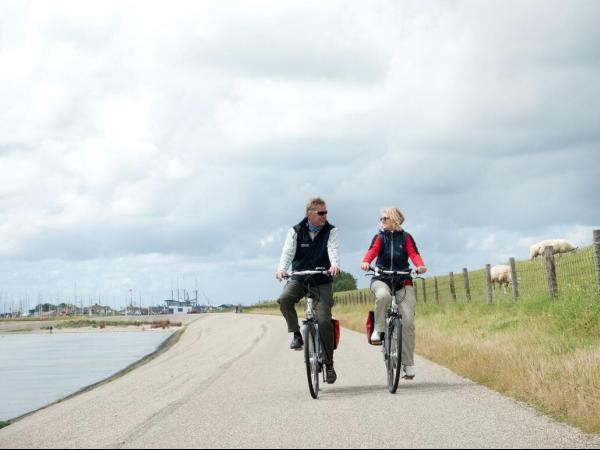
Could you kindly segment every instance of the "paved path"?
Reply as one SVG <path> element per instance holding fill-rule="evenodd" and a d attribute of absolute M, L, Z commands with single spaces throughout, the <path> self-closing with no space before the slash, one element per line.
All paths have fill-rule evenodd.
<path fill-rule="evenodd" d="M 336 354 L 337 384 L 325 387 L 317 401 L 310 398 L 306 382 L 302 353 L 288 350 L 289 339 L 282 319 L 277 317 L 222 314 L 214 314 L 191 323 L 179 343 L 166 353 L 124 377 L 67 401 L 38 412 L 0 431 L 0 448 L 165 448 L 200 447 L 223 448 L 249 447 L 280 448 L 330 447 L 415 448 L 432 447 L 457 448 L 600 448 L 600 437 L 587 436 L 565 425 L 557 423 L 496 393 L 457 376 L 449 371 L 424 359 L 417 359 L 418 377 L 412 382 L 403 382 L 396 396 L 386 392 L 384 367 L 379 349 L 367 345 L 362 335 L 344 329 L 340 350 Z"/>

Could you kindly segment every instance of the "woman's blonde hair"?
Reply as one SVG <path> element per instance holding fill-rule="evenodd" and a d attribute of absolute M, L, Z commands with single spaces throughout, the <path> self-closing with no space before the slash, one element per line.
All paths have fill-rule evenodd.
<path fill-rule="evenodd" d="M 382 209 L 382 216 L 389 217 L 393 225 L 394 230 L 398 231 L 401 230 L 401 227 L 405 220 L 405 218 L 403 214 L 398 208 L 394 207 L 386 207 Z"/>

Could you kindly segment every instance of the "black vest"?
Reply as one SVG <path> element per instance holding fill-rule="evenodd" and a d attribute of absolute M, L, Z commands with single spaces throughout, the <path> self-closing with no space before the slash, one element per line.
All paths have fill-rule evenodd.
<path fill-rule="evenodd" d="M 379 233 L 382 243 L 380 250 L 377 257 L 377 267 L 383 270 L 410 271 L 409 256 L 406 246 L 407 234 L 403 229 L 402 231 L 384 231 Z M 410 274 L 402 277 L 402 280 L 411 280 Z M 380 279 L 385 282 L 385 276 L 380 277 L 374 277 L 374 279 Z"/>
<path fill-rule="evenodd" d="M 410 269 L 408 252 L 406 249 L 406 244 L 407 234 L 403 229 L 402 231 L 384 231 L 379 233 L 382 243 L 377 259 L 377 267 L 384 270 L 408 271 Z"/>
<path fill-rule="evenodd" d="M 327 271 L 331 266 L 327 248 L 330 232 L 335 227 L 328 222 L 323 227 L 317 234 L 313 240 L 309 233 L 308 218 L 306 218 L 294 227 L 297 237 L 296 251 L 292 264 L 293 271 L 313 270 L 322 267 Z M 311 277 L 311 284 L 316 285 L 324 284 L 332 282 L 331 277 L 324 275 L 315 275 Z M 293 277 L 294 280 L 301 282 L 305 281 L 307 277 Z"/>

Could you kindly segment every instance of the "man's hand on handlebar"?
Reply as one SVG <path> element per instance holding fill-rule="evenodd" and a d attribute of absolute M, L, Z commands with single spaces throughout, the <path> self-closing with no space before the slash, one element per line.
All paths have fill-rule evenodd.
<path fill-rule="evenodd" d="M 330 273 L 332 277 L 335 277 L 339 275 L 340 273 L 340 268 L 337 266 L 333 266 L 329 269 L 329 273 Z"/>
<path fill-rule="evenodd" d="M 280 281 L 280 282 L 289 276 L 285 270 L 278 270 L 276 273 L 276 279 Z"/>

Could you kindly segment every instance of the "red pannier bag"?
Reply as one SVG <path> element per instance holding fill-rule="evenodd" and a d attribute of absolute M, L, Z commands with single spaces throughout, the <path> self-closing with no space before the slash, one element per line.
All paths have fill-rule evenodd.
<path fill-rule="evenodd" d="M 369 311 L 367 319 L 365 325 L 368 343 L 371 345 L 381 345 L 381 343 L 377 344 L 373 344 L 371 340 L 371 337 L 374 331 L 375 327 L 375 320 L 374 311 Z"/>
<path fill-rule="evenodd" d="M 334 331 L 334 338 L 335 336 L 334 343 L 334 350 L 338 349 L 340 338 L 340 323 L 338 319 L 332 318 L 332 322 Z"/>

